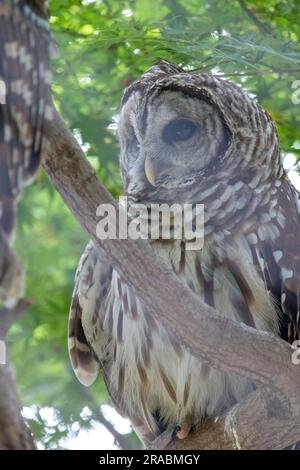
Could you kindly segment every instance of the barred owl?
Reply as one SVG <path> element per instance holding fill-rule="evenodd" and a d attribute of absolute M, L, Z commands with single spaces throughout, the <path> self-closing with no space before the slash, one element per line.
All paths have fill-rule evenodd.
<path fill-rule="evenodd" d="M 15 224 L 16 203 L 25 185 L 29 184 L 35 176 L 39 166 L 44 127 L 47 120 L 52 118 L 49 60 L 50 34 L 47 18 L 47 2 L 43 0 L 0 0 L 0 7 L 0 302 L 13 300 L 23 295 L 23 277 L 21 265 L 11 248 Z"/>
<path fill-rule="evenodd" d="M 162 60 L 130 86 L 124 93 L 119 121 L 120 163 L 125 193 L 131 203 L 203 203 L 205 212 L 204 244 L 201 250 L 188 251 L 183 240 L 151 241 L 153 248 L 188 287 L 207 303 L 228 317 L 255 328 L 276 334 L 290 342 L 298 338 L 300 321 L 300 197 L 283 170 L 276 130 L 271 118 L 240 86 L 207 73 L 186 73 L 180 68 Z M 92 384 L 101 368 L 110 395 L 118 410 L 129 418 L 146 445 L 166 429 L 181 428 L 181 437 L 192 429 L 197 429 L 206 416 L 215 416 L 240 400 L 254 388 L 249 379 L 212 368 L 193 357 L 172 339 L 164 328 L 146 314 L 145 308 L 118 273 L 90 242 L 81 259 L 77 270 L 69 322 L 69 344 L 71 361 L 78 378 L 85 385 Z"/>

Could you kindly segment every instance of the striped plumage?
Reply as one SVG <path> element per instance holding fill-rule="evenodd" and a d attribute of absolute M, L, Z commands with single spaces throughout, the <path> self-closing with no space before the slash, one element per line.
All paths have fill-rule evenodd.
<path fill-rule="evenodd" d="M 275 333 L 290 341 L 298 338 L 300 321 L 300 245 L 298 241 L 300 226 L 300 199 L 283 170 L 276 131 L 270 117 L 241 87 L 206 73 L 185 73 L 177 66 L 161 61 L 127 89 L 123 99 L 119 125 L 121 148 L 121 168 L 125 192 L 132 203 L 203 203 L 205 207 L 205 232 L 204 247 L 197 251 L 186 251 L 184 240 L 152 241 L 152 246 L 187 285 L 207 302 L 229 317 L 260 329 Z M 178 424 L 187 432 L 191 426 L 198 427 L 205 416 L 214 416 L 246 395 L 253 387 L 249 380 L 210 368 L 184 351 L 152 317 L 148 317 L 143 306 L 101 253 L 90 242 L 79 263 L 70 314 L 69 341 L 71 360 L 78 378 L 87 386 L 94 381 L 100 366 L 113 401 L 120 412 L 130 418 L 146 445 L 164 429 Z M 169 129 L 175 129 L 173 140 Z"/>
<path fill-rule="evenodd" d="M 0 94 L 1 98 L 0 107 L 0 301 L 22 296 L 21 279 L 18 283 L 13 281 L 20 273 L 21 268 L 17 259 L 10 249 L 12 243 L 15 224 L 16 203 L 25 185 L 29 184 L 35 176 L 39 167 L 45 122 L 52 118 L 51 97 L 51 77 L 49 63 L 50 32 L 47 19 L 47 1 L 41 0 L 0 0 Z"/>

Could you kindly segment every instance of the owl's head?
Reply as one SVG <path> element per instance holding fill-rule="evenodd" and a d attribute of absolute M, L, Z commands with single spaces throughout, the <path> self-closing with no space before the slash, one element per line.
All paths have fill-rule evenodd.
<path fill-rule="evenodd" d="M 230 184 L 230 179 L 254 177 L 255 172 L 278 172 L 280 166 L 279 149 L 275 128 L 270 116 L 239 86 L 206 73 L 186 73 L 178 67 L 165 61 L 160 61 L 127 89 L 124 94 L 119 124 L 119 132 L 121 147 L 121 169 L 126 193 L 142 199 L 154 197 L 165 199 L 166 195 L 186 193 L 185 188 L 197 185 L 198 190 L 204 190 L 224 179 Z"/>

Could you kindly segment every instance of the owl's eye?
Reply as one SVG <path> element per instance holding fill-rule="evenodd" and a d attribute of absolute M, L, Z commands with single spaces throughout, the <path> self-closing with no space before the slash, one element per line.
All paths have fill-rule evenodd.
<path fill-rule="evenodd" d="M 162 134 L 162 138 L 168 143 L 170 144 L 174 142 L 178 142 L 185 141 L 191 138 L 195 133 L 197 129 L 197 125 L 193 122 L 187 119 L 177 119 L 172 121 L 167 125 L 165 127 Z"/>

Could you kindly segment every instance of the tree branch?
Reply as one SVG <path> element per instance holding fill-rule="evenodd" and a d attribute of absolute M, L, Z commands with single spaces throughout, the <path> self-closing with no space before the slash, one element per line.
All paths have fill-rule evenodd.
<path fill-rule="evenodd" d="M 0 397 L 0 450 L 32 450 L 36 449 L 32 434 L 28 426 L 27 426 L 21 413 L 21 405 L 17 389 L 13 370 L 7 354 L 6 355 L 6 364 L 0 364 L 0 388 L 1 392 Z M 6 334 L 11 326 L 25 311 L 32 302 L 25 300 L 21 300 L 14 309 L 1 308 L 0 313 L 0 337 L 1 341 L 5 340 Z"/>
<path fill-rule="evenodd" d="M 98 411 L 93 411 L 93 419 L 94 419 L 104 426 L 114 438 L 115 442 L 120 449 L 129 450 L 134 450 L 132 443 L 130 441 L 127 436 L 118 432 L 110 421 L 108 421 L 100 410 L 96 410 Z"/>
<path fill-rule="evenodd" d="M 273 32 L 269 25 L 266 24 L 259 20 L 250 9 L 249 9 L 244 0 L 239 0 L 239 3 L 242 9 L 254 23 L 259 30 L 263 33 L 265 34 L 269 34 L 275 37 Z"/>
<path fill-rule="evenodd" d="M 11 309 L 4 307 L 0 309 L 0 339 L 5 339 L 7 333 L 10 327 L 19 319 L 32 303 L 30 300 L 25 299 L 21 299 L 15 307 Z"/>
<path fill-rule="evenodd" d="M 101 410 L 99 406 L 95 401 L 93 396 L 88 389 L 84 388 L 80 385 L 80 390 L 83 397 L 87 403 L 87 405 L 92 412 L 92 416 L 91 419 L 97 421 L 106 428 L 109 433 L 114 437 L 115 443 L 120 449 L 125 450 L 134 450 L 133 444 L 126 434 L 125 435 L 118 432 L 110 421 L 106 419 Z"/>
<path fill-rule="evenodd" d="M 227 72 L 229 73 L 224 72 L 216 73 L 215 75 L 219 77 L 233 77 L 260 76 L 276 74 L 281 74 L 300 73 L 300 68 L 279 68 L 281 69 L 263 70 L 259 70 L 251 72 L 250 71 L 240 72 Z"/>
<path fill-rule="evenodd" d="M 6 365 L 0 365 L 0 388 L 1 392 L 0 403 L 0 450 L 32 450 L 36 449 L 34 442 L 33 437 L 29 428 L 26 424 L 21 413 L 21 405 L 17 391 L 15 378 L 8 358 Z"/>
<path fill-rule="evenodd" d="M 47 132 L 49 143 L 45 148 L 43 165 L 50 179 L 83 228 L 99 249 L 104 251 L 112 264 L 141 301 L 170 334 L 192 354 L 213 367 L 249 377 L 252 381 L 270 388 L 288 402 L 292 415 L 299 420 L 300 371 L 292 364 L 291 357 L 293 350 L 289 344 L 274 336 L 238 323 L 218 314 L 216 310 L 204 303 L 201 298 L 184 286 L 178 278 L 160 258 L 156 256 L 150 244 L 144 240 L 99 240 L 96 235 L 96 227 L 97 223 L 96 210 L 99 204 L 110 203 L 117 209 L 116 204 L 111 195 L 99 181 L 94 171 L 89 164 L 75 138 L 65 125 L 57 113 Z M 296 441 L 291 432 L 286 440 L 291 444 Z M 300 440 L 300 428 L 298 424 L 296 435 Z M 267 401 L 270 410 L 273 406 L 272 402 Z M 261 448 L 261 443 L 257 440 L 257 447 Z M 256 414 L 256 410 L 252 408 L 250 412 Z M 274 368 L 281 373 L 274 374 Z"/>
<path fill-rule="evenodd" d="M 149 449 L 172 450 L 194 450 L 198 449 L 215 450 L 279 450 L 285 448 L 299 440 L 299 423 L 295 416 L 289 402 L 268 388 L 259 388 L 240 403 L 234 406 L 221 416 L 214 418 L 207 418 L 202 424 L 200 430 L 190 433 L 186 439 L 172 441 L 168 432 L 158 437 L 151 445 Z"/>

